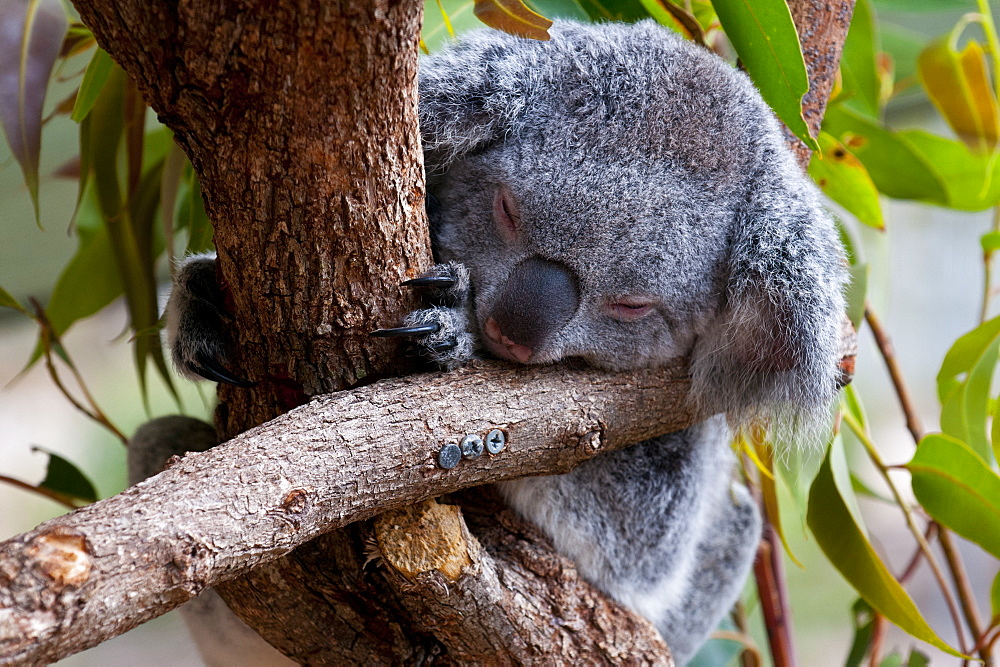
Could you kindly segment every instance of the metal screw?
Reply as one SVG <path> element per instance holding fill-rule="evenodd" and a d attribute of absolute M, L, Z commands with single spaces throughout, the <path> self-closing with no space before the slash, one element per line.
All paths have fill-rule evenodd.
<path fill-rule="evenodd" d="M 486 439 L 486 447 L 490 454 L 496 454 L 504 449 L 506 442 L 505 434 L 500 429 L 493 429 L 488 435 Z"/>
<path fill-rule="evenodd" d="M 450 443 L 443 446 L 438 455 L 438 463 L 442 468 L 449 469 L 453 468 L 458 464 L 462 457 L 462 450 L 455 443 Z"/>
<path fill-rule="evenodd" d="M 484 449 L 484 443 L 482 438 L 476 434 L 469 434 L 464 437 L 461 442 L 461 447 L 462 455 L 466 458 L 476 458 L 480 456 Z"/>

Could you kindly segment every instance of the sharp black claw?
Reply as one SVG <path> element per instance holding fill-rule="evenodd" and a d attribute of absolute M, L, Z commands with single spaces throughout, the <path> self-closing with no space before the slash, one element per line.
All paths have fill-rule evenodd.
<path fill-rule="evenodd" d="M 453 340 L 449 341 L 430 345 L 429 344 L 428 349 L 435 352 L 441 352 L 449 350 L 455 348 L 458 344 L 457 340 Z"/>
<path fill-rule="evenodd" d="M 446 288 L 454 286 L 456 282 L 455 278 L 448 276 L 424 276 L 408 280 L 401 283 L 402 286 L 419 287 L 427 287 Z"/>
<path fill-rule="evenodd" d="M 430 324 L 374 330 L 369 334 L 374 337 L 394 337 L 416 335 L 427 334 L 436 332 L 441 328 L 439 324 L 434 323 Z"/>
<path fill-rule="evenodd" d="M 199 365 L 193 368 L 198 374 L 207 379 L 212 381 L 224 383 L 243 388 L 249 388 L 257 385 L 259 383 L 244 379 L 234 374 L 223 366 L 215 359 L 206 355 L 199 355 L 197 360 Z"/>

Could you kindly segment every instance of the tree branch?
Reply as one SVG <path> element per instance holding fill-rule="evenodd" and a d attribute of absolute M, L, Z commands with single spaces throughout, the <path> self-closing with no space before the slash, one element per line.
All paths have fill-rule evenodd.
<path fill-rule="evenodd" d="M 164 472 L 115 496 L 42 524 L 38 528 L 0 544 L 0 661 L 29 662 L 52 661 L 101 642 L 183 603 L 203 590 L 276 558 L 332 528 L 464 488 L 530 475 L 562 473 L 592 456 L 690 425 L 697 417 L 686 401 L 688 381 L 681 365 L 634 374 L 607 374 L 584 368 L 553 367 L 521 368 L 496 363 L 450 373 L 410 376 L 319 398 L 219 447 L 178 460 Z M 498 455 L 463 461 L 451 471 L 440 468 L 435 461 L 442 445 L 472 433 L 484 434 L 497 427 L 507 433 L 508 447 Z"/>

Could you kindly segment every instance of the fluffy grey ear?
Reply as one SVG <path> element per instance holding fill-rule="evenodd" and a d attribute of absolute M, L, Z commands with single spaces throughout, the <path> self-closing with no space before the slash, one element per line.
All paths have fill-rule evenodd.
<path fill-rule="evenodd" d="M 421 131 L 428 171 L 445 166 L 455 159 L 492 142 L 507 133 L 523 110 L 523 88 L 525 84 L 523 51 L 532 48 L 523 40 L 492 29 L 467 33 L 462 41 L 422 60 L 419 81 L 419 110 Z"/>
<path fill-rule="evenodd" d="M 692 365 L 694 395 L 704 408 L 727 413 L 738 422 L 757 417 L 776 417 L 793 428 L 815 424 L 828 415 L 829 406 L 837 391 L 839 338 L 844 309 L 842 290 L 847 276 L 840 243 L 832 220 L 823 210 L 816 190 L 783 147 L 772 145 L 763 155 L 750 179 L 744 204 L 737 213 L 731 238 L 727 289 L 717 321 L 695 346 Z"/>

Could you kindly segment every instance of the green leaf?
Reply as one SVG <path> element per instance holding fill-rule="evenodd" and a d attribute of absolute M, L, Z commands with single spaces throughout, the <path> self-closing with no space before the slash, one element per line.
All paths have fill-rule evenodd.
<path fill-rule="evenodd" d="M 905 199 L 914 199 L 947 206 L 948 196 L 944 178 L 937 170 L 943 166 L 927 158 L 911 144 L 907 137 L 889 131 L 841 105 L 834 105 L 826 112 L 823 128 L 840 142 L 863 163 L 879 191 L 891 197 Z"/>
<path fill-rule="evenodd" d="M 983 154 L 972 151 L 964 143 L 920 131 L 912 130 L 899 133 L 900 138 L 904 139 L 926 162 L 933 164 L 946 186 L 947 197 L 941 202 L 928 198 L 915 197 L 931 203 L 937 203 L 955 209 L 973 211 L 985 210 L 1000 204 L 1000 160 L 994 160 L 990 154 Z"/>
<path fill-rule="evenodd" d="M 797 33 L 785 0 L 714 0 L 713 4 L 723 28 L 744 66 L 766 101 L 789 129 L 812 149 L 817 151 L 818 145 L 810 133 L 802 114 L 801 102 L 810 85 Z"/>
<path fill-rule="evenodd" d="M 71 116 L 74 121 L 81 122 L 90 112 L 111 71 L 113 62 L 109 55 L 102 49 L 98 47 L 86 69 L 78 92 Z"/>
<path fill-rule="evenodd" d="M 821 131 L 817 140 L 821 151 L 813 153 L 808 169 L 809 174 L 820 187 L 824 193 L 856 217 L 862 224 L 881 230 L 885 228 L 878 196 L 878 190 L 861 161 L 831 135 Z"/>
<path fill-rule="evenodd" d="M 60 0 L 28 0 L 0 2 L 0 53 L 4 54 L 0 59 L 0 122 L 13 155 L 21 167 L 34 208 L 36 221 L 40 221 L 38 194 L 38 173 L 44 100 L 50 76 L 55 62 L 59 55 L 68 26 L 66 15 Z"/>
<path fill-rule="evenodd" d="M 844 663 L 846 667 L 855 667 L 862 664 L 869 648 L 873 633 L 874 625 L 874 619 L 871 607 L 864 600 L 859 598 L 852 606 L 852 618 L 854 626 L 854 634 L 848 656 Z"/>
<path fill-rule="evenodd" d="M 1000 249 L 1000 232 L 992 231 L 983 235 L 980 240 L 981 246 L 984 252 L 993 252 Z"/>
<path fill-rule="evenodd" d="M 36 446 L 32 447 L 32 451 L 39 451 L 48 455 L 49 459 L 45 478 L 37 487 L 46 489 L 85 503 L 92 503 L 98 501 L 98 494 L 93 484 L 75 465 L 59 455 Z"/>
<path fill-rule="evenodd" d="M 931 100 L 951 127 L 966 144 L 979 152 L 989 152 L 995 147 L 1000 129 L 997 100 L 990 79 L 985 53 L 981 45 L 972 39 L 960 53 L 955 46 L 957 35 L 952 34 L 934 41 L 922 51 L 918 60 L 918 71 L 921 81 Z"/>
<path fill-rule="evenodd" d="M 985 462 L 991 463 L 994 459 L 991 442 L 987 435 L 986 425 L 989 414 L 989 402 L 992 379 L 1000 351 L 1000 317 L 988 321 L 958 339 L 947 353 L 937 376 L 938 397 L 942 405 L 941 426 L 944 432 L 970 445 Z"/>
<path fill-rule="evenodd" d="M 877 63 L 877 55 L 881 49 L 875 12 L 870 0 L 859 0 L 855 5 L 848 34 L 843 49 L 840 67 L 843 81 L 844 95 L 849 105 L 870 117 L 877 118 L 881 112 L 881 94 L 882 82 Z"/>
<path fill-rule="evenodd" d="M 836 479 L 832 460 L 836 448 L 832 446 L 813 484 L 809 499 L 808 524 L 821 548 L 834 566 L 870 605 L 889 620 L 913 636 L 953 655 L 962 655 L 942 641 L 924 619 L 910 597 L 885 566 L 869 542 L 844 497 L 850 497 L 849 480 L 839 484 Z"/>
<path fill-rule="evenodd" d="M 6 290 L 0 287 L 0 307 L 4 307 L 13 309 L 25 314 L 27 314 L 27 312 L 23 306 Z"/>
<path fill-rule="evenodd" d="M 945 435 L 932 434 L 921 441 L 913 458 L 906 466 L 912 474 L 912 488 L 917 499 L 934 519 L 968 540 L 978 544 L 995 557 L 1000 558 L 1000 477 L 965 443 Z"/>

